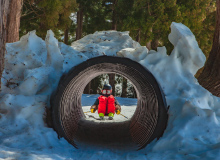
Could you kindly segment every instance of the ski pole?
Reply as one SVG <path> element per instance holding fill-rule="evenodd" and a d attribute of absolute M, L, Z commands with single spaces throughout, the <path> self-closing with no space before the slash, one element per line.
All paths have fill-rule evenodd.
<path fill-rule="evenodd" d="M 129 118 L 120 113 L 120 115 L 121 115 L 126 118 L 128 119 Z"/>
<path fill-rule="evenodd" d="M 84 112 L 84 113 L 88 113 L 92 111 L 86 111 L 88 112 Z"/>

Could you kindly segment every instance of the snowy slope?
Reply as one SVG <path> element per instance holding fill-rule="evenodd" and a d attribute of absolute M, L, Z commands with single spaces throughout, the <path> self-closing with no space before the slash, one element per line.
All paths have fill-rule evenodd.
<path fill-rule="evenodd" d="M 54 37 L 52 31 L 48 31 L 45 41 L 35 35 L 34 31 L 30 32 L 19 41 L 11 44 L 7 44 L 7 50 L 5 68 L 2 80 L 2 90 L 0 94 L 0 158 L 5 159 L 101 159 L 149 159 L 153 160 L 162 159 L 220 159 L 220 129 L 219 125 L 220 115 L 220 99 L 214 96 L 198 84 L 193 75 L 205 64 L 205 57 L 198 45 L 192 32 L 185 26 L 179 23 L 172 23 L 169 39 L 175 47 L 170 56 L 167 55 L 165 47 L 160 47 L 155 51 L 148 51 L 146 47 L 140 45 L 129 37 L 128 32 L 104 31 L 95 33 L 87 36 L 75 42 L 70 46 L 58 42 Z M 74 66 L 90 58 L 101 55 L 110 55 L 114 56 L 127 57 L 138 62 L 150 70 L 161 85 L 165 93 L 168 105 L 170 105 L 168 126 L 162 138 L 158 141 L 154 141 L 143 150 L 131 152 L 110 150 L 98 150 L 90 148 L 85 148 L 77 150 L 67 143 L 65 139 L 58 139 L 56 132 L 46 126 L 44 122 L 45 114 L 45 108 L 50 107 L 49 100 L 52 91 L 56 89 L 60 76 Z M 131 116 L 136 106 L 136 100 L 132 99 L 118 99 L 123 106 L 122 114 Z M 83 104 L 85 111 L 90 106 L 98 95 L 84 95 L 81 97 L 87 101 Z"/>

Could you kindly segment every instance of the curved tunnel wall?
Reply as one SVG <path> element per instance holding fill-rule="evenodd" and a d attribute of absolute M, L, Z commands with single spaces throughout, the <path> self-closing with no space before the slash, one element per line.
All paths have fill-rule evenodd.
<path fill-rule="evenodd" d="M 153 75 L 144 67 L 138 63 L 127 58 L 114 57 L 108 56 L 102 56 L 90 59 L 72 68 L 68 74 L 62 76 L 57 91 L 51 100 L 54 128 L 60 137 L 64 137 L 70 143 L 77 148 L 84 145 L 93 145 L 104 147 L 112 147 L 132 149 L 142 149 L 153 140 L 162 136 L 167 124 L 167 119 L 168 119 L 166 102 L 164 95 L 159 85 Z M 129 79 L 133 84 L 137 92 L 138 101 L 137 104 L 137 108 L 134 114 L 130 120 L 122 122 L 113 122 L 105 123 L 101 122 L 99 123 L 86 120 L 81 105 L 81 96 L 86 85 L 95 77 L 104 73 L 117 73 Z"/>

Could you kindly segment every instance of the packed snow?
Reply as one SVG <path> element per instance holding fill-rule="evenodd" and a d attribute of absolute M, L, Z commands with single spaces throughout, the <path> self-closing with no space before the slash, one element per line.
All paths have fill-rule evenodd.
<path fill-rule="evenodd" d="M 52 31 L 48 31 L 45 41 L 35 35 L 35 31 L 30 32 L 24 36 L 18 42 L 6 44 L 7 52 L 5 59 L 5 68 L 2 79 L 2 90 L 0 94 L 0 159 L 17 159 L 21 160 L 28 159 L 32 160 L 49 159 L 117 159 L 149 159 L 153 160 L 164 159 L 168 160 L 173 159 L 183 160 L 188 159 L 220 159 L 220 126 L 219 122 L 220 118 L 220 99 L 214 96 L 205 89 L 199 85 L 194 75 L 205 63 L 205 57 L 198 45 L 194 36 L 190 29 L 180 23 L 171 23 L 171 32 L 169 36 L 169 41 L 175 46 L 170 56 L 167 55 L 165 47 L 158 47 L 157 51 L 150 50 L 136 42 L 130 37 L 128 32 L 106 31 L 96 32 L 77 41 L 68 46 L 56 40 Z M 155 140 L 145 148 L 139 151 L 119 151 L 113 150 L 88 148 L 76 149 L 63 138 L 58 139 L 57 134 L 52 128 L 47 127 L 45 120 L 45 108 L 51 107 L 49 102 L 51 93 L 55 90 L 62 74 L 69 71 L 73 67 L 92 57 L 100 56 L 103 55 L 127 57 L 140 63 L 152 72 L 162 87 L 164 91 L 168 105 L 170 105 L 168 126 L 164 133 L 163 137 L 157 141 Z M 136 99 L 120 98 L 120 103 L 123 107 L 122 114 L 132 114 L 127 108 L 131 107 L 135 108 L 136 104 Z M 86 99 L 88 103 L 84 103 L 83 107 L 87 108 L 94 103 L 94 99 L 99 95 L 82 95 L 82 99 Z"/>

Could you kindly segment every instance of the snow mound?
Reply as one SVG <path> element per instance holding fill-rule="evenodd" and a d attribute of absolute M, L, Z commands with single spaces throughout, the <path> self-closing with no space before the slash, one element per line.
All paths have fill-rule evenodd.
<path fill-rule="evenodd" d="M 194 75 L 195 75 L 198 70 L 199 69 L 204 66 L 205 60 L 206 62 L 206 58 L 205 56 L 199 47 L 194 35 L 193 34 L 190 30 L 190 29 L 180 23 L 177 23 L 173 22 L 171 26 L 171 32 L 168 37 L 170 41 L 174 46 L 174 49 L 171 54 L 172 57 L 179 59 L 179 60 L 183 67 L 189 71 Z"/>
<path fill-rule="evenodd" d="M 48 31 L 45 41 L 35 35 L 35 30 L 22 37 L 18 42 L 7 44 L 7 53 L 5 57 L 5 68 L 2 80 L 2 90 L 0 94 L 0 158 L 34 159 L 120 159 L 202 159 L 220 159 L 220 137 L 220 99 L 214 96 L 198 84 L 197 80 L 194 76 L 198 69 L 204 65 L 205 57 L 198 45 L 194 36 L 190 30 L 182 24 L 178 23 L 172 23 L 169 39 L 174 46 L 174 49 L 169 57 L 165 47 L 158 47 L 156 51 L 148 51 L 146 47 L 142 46 L 131 38 L 127 32 L 106 31 L 98 32 L 86 36 L 68 46 L 56 40 L 52 31 Z M 47 128 L 43 120 L 45 117 L 45 108 L 50 107 L 49 101 L 52 91 L 56 89 L 59 80 L 62 74 L 67 72 L 73 67 L 92 57 L 100 56 L 102 55 L 125 57 L 129 58 L 138 62 L 151 71 L 160 84 L 166 96 L 167 104 L 170 105 L 168 126 L 162 138 L 158 141 L 154 141 L 144 149 L 140 151 L 119 153 L 114 151 L 108 150 L 97 151 L 90 148 L 82 150 L 76 150 L 63 139 L 57 139 L 57 133 L 50 128 Z"/>

